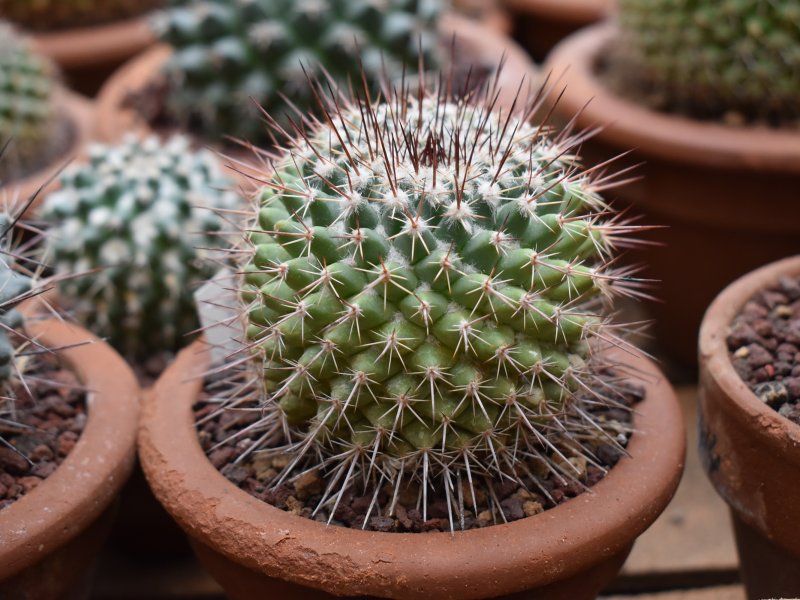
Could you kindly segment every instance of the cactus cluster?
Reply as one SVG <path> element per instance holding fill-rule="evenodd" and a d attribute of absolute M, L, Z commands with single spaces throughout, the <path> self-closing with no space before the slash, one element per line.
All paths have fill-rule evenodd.
<path fill-rule="evenodd" d="M 255 102 L 278 119 L 291 131 L 288 114 L 298 123 L 314 102 L 306 76 L 320 76 L 324 72 L 331 77 L 335 85 L 347 85 L 350 77 L 359 85 L 362 72 L 375 87 L 384 75 L 400 77 L 405 65 L 415 73 L 420 53 L 426 65 L 434 66 L 437 52 L 436 23 L 441 0 L 229 0 L 173 0 L 171 7 L 155 19 L 157 33 L 175 49 L 163 72 L 168 91 L 165 110 L 168 116 L 183 125 L 193 127 L 209 139 L 225 135 L 258 143 L 268 139 Z"/>
<path fill-rule="evenodd" d="M 595 170 L 584 170 L 571 150 L 580 138 L 529 123 L 538 106 L 518 116 L 494 112 L 491 91 L 464 101 L 439 91 L 422 95 L 399 93 L 384 102 L 338 98 L 323 121 L 289 145 L 265 177 L 249 239 L 251 251 L 242 271 L 250 344 L 262 368 L 264 419 L 247 434 L 258 442 L 250 448 L 290 456 L 282 479 L 321 466 L 330 482 L 321 504 L 332 502 L 357 481 L 377 496 L 383 485 L 415 480 L 424 494 L 431 488 L 452 492 L 455 482 L 523 480 L 530 461 L 545 459 L 547 472 L 577 479 L 568 459 L 591 454 L 591 441 L 613 439 L 590 419 L 582 393 L 596 403 L 613 402 L 609 386 L 598 383 L 598 341 L 616 339 L 606 313 L 607 301 L 615 292 L 635 293 L 635 279 L 611 268 L 611 256 L 631 227 L 615 218 L 598 193 L 610 181 Z M 554 451 L 564 462 L 546 460 Z"/>
<path fill-rule="evenodd" d="M 9 24 L 0 21 L 0 145 L 7 145 L 0 167 L 0 180 L 7 182 L 24 174 L 41 162 L 42 155 L 48 152 L 48 142 L 58 135 L 57 112 L 54 96 L 55 82 L 55 70 L 48 60 L 34 52 L 29 41 L 17 34 Z"/>
<path fill-rule="evenodd" d="M 176 136 L 162 143 L 155 136 L 142 139 L 130 136 L 117 146 L 91 145 L 87 164 L 70 167 L 61 175 L 61 188 L 46 198 L 41 215 L 55 226 L 48 237 L 48 260 L 58 275 L 85 274 L 64 279 L 59 286 L 63 298 L 90 330 L 105 338 L 126 357 L 143 358 L 157 352 L 175 350 L 187 341 L 184 336 L 198 327 L 193 295 L 198 284 L 212 275 L 215 269 L 207 259 L 212 251 L 224 244 L 225 217 L 222 212 L 236 208 L 237 196 L 226 189 L 230 187 L 211 151 L 194 151 L 186 137 Z"/>
<path fill-rule="evenodd" d="M 0 385 L 4 385 L 15 373 L 13 362 L 15 344 L 11 337 L 10 332 L 22 326 L 22 318 L 16 307 L 19 302 L 26 297 L 32 286 L 32 279 L 24 274 L 20 273 L 16 267 L 13 256 L 8 253 L 6 240 L 11 239 L 12 219 L 5 213 L 0 213 L 0 239 L 3 246 L 3 251 L 0 257 Z"/>
<path fill-rule="evenodd" d="M 83 26 L 115 21 L 144 13 L 163 4 L 163 0 L 0 0 L 0 17 L 10 20 L 31 31 L 48 31 L 77 26 Z"/>
<path fill-rule="evenodd" d="M 776 120 L 797 118 L 800 113 L 800 2 L 773 2 L 759 0 L 620 0 L 618 20 L 621 28 L 619 52 L 623 70 L 631 69 L 649 88 L 663 96 L 666 107 L 711 115 L 738 112 L 748 118 Z"/>

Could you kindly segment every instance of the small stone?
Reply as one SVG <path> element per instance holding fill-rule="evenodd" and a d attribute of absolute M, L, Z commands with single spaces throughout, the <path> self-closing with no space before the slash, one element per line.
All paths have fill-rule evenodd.
<path fill-rule="evenodd" d="M 34 489 L 42 482 L 41 478 L 34 476 L 27 476 L 25 477 L 21 477 L 18 479 L 18 483 L 24 491 L 24 493 L 28 493 Z"/>
<path fill-rule="evenodd" d="M 732 328 L 728 336 L 727 342 L 730 349 L 736 348 L 740 349 L 758 340 L 758 336 L 750 325 L 744 322 L 737 322 Z"/>
<path fill-rule="evenodd" d="M 538 514 L 543 512 L 544 508 L 542 504 L 538 502 L 534 501 L 525 501 L 522 506 L 525 516 L 530 517 Z"/>
<path fill-rule="evenodd" d="M 800 405 L 797 403 L 792 404 L 786 403 L 778 409 L 778 413 L 782 416 L 792 421 L 797 424 L 800 424 Z"/>
<path fill-rule="evenodd" d="M 740 346 L 732 355 L 736 358 L 746 358 L 750 355 L 750 351 L 748 346 Z"/>
<path fill-rule="evenodd" d="M 479 523 L 483 523 L 487 524 L 493 521 L 493 517 L 492 512 L 488 510 L 484 510 L 478 514 L 478 518 L 477 519 Z"/>
<path fill-rule="evenodd" d="M 500 504 L 506 519 L 510 521 L 521 519 L 525 516 L 523 509 L 523 504 L 521 500 L 512 496 L 505 499 Z"/>
<path fill-rule="evenodd" d="M 782 277 L 779 281 L 779 288 L 786 296 L 789 300 L 793 302 L 800 299 L 800 279 L 796 279 L 788 277 Z"/>
<path fill-rule="evenodd" d="M 782 382 L 787 392 L 787 395 L 792 399 L 800 399 L 800 377 L 791 377 L 787 378 Z"/>
<path fill-rule="evenodd" d="M 43 479 L 44 479 L 51 475 L 57 468 L 57 464 L 51 461 L 38 463 L 33 469 L 33 474 Z"/>
<path fill-rule="evenodd" d="M 371 529 L 381 532 L 390 532 L 396 530 L 396 524 L 395 520 L 389 517 L 376 516 L 370 518 L 368 523 Z"/>
<path fill-rule="evenodd" d="M 234 448 L 229 447 L 222 447 L 215 450 L 209 455 L 209 460 L 216 469 L 220 470 L 234 458 L 235 454 Z"/>
<path fill-rule="evenodd" d="M 45 444 L 41 444 L 33 448 L 29 456 L 30 459 L 35 462 L 48 461 L 53 459 L 54 454 L 51 448 Z"/>
<path fill-rule="evenodd" d="M 248 469 L 240 465 L 230 464 L 226 464 L 220 471 L 226 478 L 237 486 L 247 479 L 249 475 Z"/>
<path fill-rule="evenodd" d="M 771 362 L 772 358 L 771 354 L 759 344 L 750 344 L 748 347 L 748 353 L 747 357 L 749 365 L 754 368 L 758 368 Z"/>
<path fill-rule="evenodd" d="M 395 507 L 395 515 L 400 523 L 407 529 L 411 529 L 412 525 L 412 520 L 408 517 L 408 513 L 403 505 L 397 504 Z"/>
<path fill-rule="evenodd" d="M 763 402 L 773 407 L 777 407 L 788 399 L 789 395 L 786 387 L 783 382 L 769 381 L 757 385 L 754 389 L 755 395 Z"/>
<path fill-rule="evenodd" d="M 303 504 L 299 500 L 293 496 L 289 496 L 286 500 L 286 506 L 288 510 L 294 514 L 299 514 L 303 508 Z"/>
<path fill-rule="evenodd" d="M 78 439 L 78 434 L 72 431 L 66 431 L 58 436 L 57 447 L 58 454 L 63 457 L 68 455 L 74 447 Z"/>
<path fill-rule="evenodd" d="M 773 311 L 773 317 L 780 318 L 784 319 L 792 317 L 793 312 L 792 308 L 784 304 L 782 304 L 775 307 Z"/>
<path fill-rule="evenodd" d="M 303 499 L 307 499 L 322 492 L 325 486 L 317 468 L 309 471 L 305 472 L 295 479 L 292 483 L 298 498 Z"/>
<path fill-rule="evenodd" d="M 0 447 L 0 469 L 4 470 L 13 475 L 21 475 L 26 473 L 30 470 L 30 465 L 23 455 L 7 447 Z"/>

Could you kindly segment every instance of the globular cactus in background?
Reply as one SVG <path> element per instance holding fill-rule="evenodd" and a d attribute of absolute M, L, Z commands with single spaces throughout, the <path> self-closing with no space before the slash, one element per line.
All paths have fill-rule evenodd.
<path fill-rule="evenodd" d="M 144 13 L 163 4 L 163 0 L 0 0 L 0 17 L 4 18 L 32 31 L 45 31 L 110 22 Z"/>
<path fill-rule="evenodd" d="M 59 276 L 84 273 L 81 277 L 64 279 L 60 286 L 62 296 L 78 317 L 96 334 L 105 338 L 124 355 L 141 359 L 158 352 L 175 350 L 187 341 L 185 335 L 195 329 L 198 323 L 193 298 L 197 285 L 215 273 L 210 254 L 225 243 L 220 234 L 227 227 L 222 212 L 237 207 L 236 194 L 224 190 L 232 184 L 223 177 L 215 157 L 207 150 L 193 151 L 186 137 L 176 136 L 163 143 L 153 136 L 142 140 L 130 136 L 117 146 L 93 145 L 89 150 L 88 164 L 71 167 L 61 176 L 61 189 L 46 198 L 41 217 L 52 222 L 54 230 L 50 232 L 48 259 Z"/>
<path fill-rule="evenodd" d="M 434 67 L 437 50 L 436 22 L 440 9 L 441 0 L 192 0 L 173 0 L 173 6 L 154 21 L 162 40 L 173 46 L 174 52 L 163 70 L 168 88 L 166 112 L 174 120 L 195 128 L 209 139 L 226 135 L 255 142 L 268 140 L 254 100 L 280 120 L 289 132 L 293 130 L 284 114 L 289 113 L 297 123 L 302 119 L 294 107 L 303 113 L 315 105 L 307 83 L 307 76 L 322 76 L 321 64 L 337 85 L 347 86 L 349 77 L 360 87 L 361 67 L 369 83 L 375 87 L 384 76 L 400 78 L 405 64 L 411 73 L 416 73 L 420 51 L 426 65 Z"/>
<path fill-rule="evenodd" d="M 48 60 L 33 51 L 29 41 L 19 36 L 8 23 L 0 22 L 0 145 L 7 144 L 0 166 L 0 181 L 7 183 L 16 178 L 22 176 L 42 162 L 42 157 L 48 154 L 48 143 L 60 135 L 57 120 L 58 113 L 54 96 L 55 82 L 55 70 Z"/>
<path fill-rule="evenodd" d="M 579 479 L 569 460 L 591 455 L 593 445 L 614 439 L 589 417 L 591 403 L 614 405 L 614 388 L 598 376 L 605 361 L 597 351 L 601 341 L 617 343 L 605 301 L 616 293 L 636 294 L 637 280 L 611 267 L 613 252 L 633 227 L 618 219 L 597 193 L 611 181 L 597 169 L 584 170 L 572 149 L 582 138 L 528 122 L 539 106 L 515 116 L 492 111 L 493 87 L 466 102 L 444 93 L 398 94 L 384 103 L 340 98 L 323 121 L 287 146 L 265 177 L 249 239 L 251 252 L 242 272 L 250 345 L 263 363 L 263 421 L 247 429 L 251 448 L 290 457 L 283 478 L 321 467 L 330 483 L 321 504 L 337 502 L 346 488 L 362 486 L 357 493 L 375 494 L 387 484 L 415 481 L 424 497 L 430 489 L 446 490 L 452 505 L 460 483 L 512 479 L 532 488 L 538 485 L 532 462 L 544 461 L 546 473 Z M 475 501 L 466 494 L 460 508 Z"/>
<path fill-rule="evenodd" d="M 800 117 L 800 5 L 797 1 L 773 2 L 758 0 L 620 0 L 618 19 L 621 29 L 617 52 L 623 70 L 642 81 L 653 95 L 662 96 L 665 107 L 714 116 L 736 111 L 746 118 L 778 121 Z"/>

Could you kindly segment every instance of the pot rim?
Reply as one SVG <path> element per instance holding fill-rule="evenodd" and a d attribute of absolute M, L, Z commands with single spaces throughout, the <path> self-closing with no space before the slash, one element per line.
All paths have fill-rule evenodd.
<path fill-rule="evenodd" d="M 145 399 L 139 437 L 141 465 L 156 496 L 189 535 L 254 571 L 339 595 L 380 595 L 404 598 L 478 598 L 516 592 L 569 577 L 624 550 L 652 523 L 670 501 L 682 473 L 685 449 L 683 417 L 672 387 L 651 361 L 638 356 L 629 361 L 634 370 L 649 374 L 646 398 L 636 407 L 635 428 L 628 450 L 636 459 L 624 458 L 590 491 L 531 518 L 464 532 L 380 533 L 330 526 L 287 513 L 252 496 L 230 483 L 209 461 L 198 442 L 191 408 L 202 386 L 201 376 L 210 361 L 201 340 L 182 351 Z"/>
<path fill-rule="evenodd" d="M 27 316 L 26 328 L 29 334 L 48 347 L 66 347 L 57 354 L 78 376 L 87 389 L 88 418 L 84 429 L 72 451 L 55 471 L 33 490 L 0 512 L 0 580 L 4 580 L 39 562 L 49 554 L 77 536 L 98 518 L 112 502 L 131 472 L 134 464 L 136 445 L 136 433 L 139 411 L 139 385 L 129 366 L 111 347 L 77 325 L 50 317 L 35 317 L 30 301 L 22 308 Z"/>
<path fill-rule="evenodd" d="M 698 164 L 724 168 L 795 173 L 800 171 L 800 129 L 793 131 L 757 126 L 734 127 L 711 121 L 701 121 L 684 116 L 655 111 L 613 93 L 595 76 L 594 65 L 600 52 L 618 32 L 615 22 L 609 20 L 583 29 L 566 38 L 553 49 L 545 63 L 544 70 L 552 74 L 558 84 L 558 91 L 565 90 L 560 102 L 568 114 L 581 113 L 577 120 L 580 126 L 603 126 L 601 136 L 624 148 L 635 148 L 638 153 L 678 162 Z"/>
<path fill-rule="evenodd" d="M 729 357 L 726 341 L 729 325 L 743 307 L 756 293 L 777 282 L 783 276 L 800 275 L 800 254 L 771 263 L 749 273 L 731 283 L 715 298 L 704 315 L 699 334 L 699 357 L 701 368 L 701 378 L 711 378 L 723 393 L 731 416 L 744 423 L 750 423 L 749 427 L 764 444 L 780 453 L 781 459 L 800 466 L 800 455 L 796 452 L 800 438 L 800 426 L 786 418 L 760 400 L 736 372 Z"/>
<path fill-rule="evenodd" d="M 135 109 L 123 107 L 124 98 L 133 91 L 139 90 L 148 84 L 172 52 L 171 46 L 159 43 L 125 63 L 105 82 L 97 96 L 97 135 L 103 142 L 114 142 L 124 134 L 132 131 L 142 134 L 153 133 L 153 128 L 141 119 Z M 529 92 L 538 89 L 540 78 L 538 69 L 524 50 L 509 37 L 486 23 L 475 21 L 448 12 L 440 19 L 441 39 L 448 42 L 455 35 L 474 47 L 483 55 L 492 56 L 496 64 L 504 53 L 506 60 L 500 79 L 501 98 L 498 102 L 500 106 L 511 106 L 518 87 L 527 85 Z"/>
<path fill-rule="evenodd" d="M 91 102 L 85 98 L 64 88 L 60 88 L 56 94 L 56 103 L 63 107 L 63 115 L 70 125 L 72 137 L 71 143 L 57 159 L 20 179 L 6 182 L 0 186 L 0 199 L 11 201 L 10 211 L 22 207 L 29 198 L 38 192 L 36 199 L 25 212 L 26 215 L 34 213 L 49 191 L 52 191 L 57 184 L 56 177 L 60 170 L 79 154 L 92 135 L 92 127 L 93 107 Z"/>
<path fill-rule="evenodd" d="M 591 23 L 601 19 L 609 13 L 614 4 L 613 0 L 502 0 L 502 4 L 509 9 L 527 15 L 547 18 L 568 23 L 585 24 Z"/>
<path fill-rule="evenodd" d="M 146 14 L 102 24 L 68 28 L 63 30 L 33 33 L 32 37 L 40 51 L 49 56 L 62 67 L 68 69 L 92 66 L 96 64 L 103 64 L 125 59 L 138 53 L 156 41 Z"/>

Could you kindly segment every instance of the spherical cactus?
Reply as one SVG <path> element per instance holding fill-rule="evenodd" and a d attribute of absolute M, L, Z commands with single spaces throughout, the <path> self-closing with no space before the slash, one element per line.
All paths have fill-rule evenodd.
<path fill-rule="evenodd" d="M 620 0 L 618 18 L 622 31 L 619 47 L 620 58 L 627 62 L 622 68 L 629 69 L 657 94 L 663 95 L 666 106 L 711 115 L 738 112 L 747 118 L 792 119 L 800 115 L 800 2 L 766 2 L 759 0 Z"/>
<path fill-rule="evenodd" d="M 403 480 L 452 491 L 454 482 L 484 478 L 523 480 L 521 457 L 546 456 L 551 447 L 566 460 L 585 451 L 578 442 L 603 429 L 590 421 L 583 392 L 600 404 L 614 394 L 607 384 L 598 384 L 597 341 L 616 339 L 606 319 L 603 299 L 626 287 L 626 279 L 610 267 L 610 256 L 629 227 L 613 218 L 598 192 L 608 180 L 582 168 L 571 147 L 577 140 L 565 134 L 551 138 L 548 128 L 528 123 L 529 114 L 514 116 L 491 111 L 492 93 L 471 104 L 443 93 L 398 95 L 383 103 L 339 100 L 328 117 L 299 139 L 276 161 L 258 201 L 257 223 L 253 223 L 242 296 L 247 305 L 248 335 L 263 362 L 265 430 L 288 433 L 288 440 L 272 449 L 291 458 L 286 474 L 321 466 L 332 479 L 325 499 L 356 482 L 367 482 L 368 493 Z"/>
<path fill-rule="evenodd" d="M 42 155 L 46 154 L 48 141 L 57 136 L 57 111 L 53 94 L 55 70 L 49 61 L 35 53 L 27 40 L 18 36 L 10 25 L 0 22 L 0 146 L 7 144 L 6 151 L 0 164 L 0 181 L 6 182 L 24 174 L 39 163 Z"/>
<path fill-rule="evenodd" d="M 88 164 L 68 168 L 61 177 L 61 189 L 47 196 L 41 215 L 55 226 L 49 235 L 49 260 L 60 277 L 84 273 L 79 277 L 68 277 L 61 282 L 60 291 L 79 319 L 128 357 L 143 358 L 160 351 L 174 350 L 187 341 L 185 335 L 198 327 L 193 295 L 198 284 L 214 274 L 213 264 L 202 259 L 225 242 L 219 234 L 226 226 L 218 211 L 235 208 L 237 196 L 223 190 L 231 184 L 223 178 L 214 156 L 208 151 L 193 151 L 185 137 L 176 136 L 161 144 L 155 136 L 141 140 L 130 136 L 118 146 L 90 146 Z"/>
<path fill-rule="evenodd" d="M 0 259 L 0 385 L 5 384 L 16 372 L 13 364 L 15 344 L 11 337 L 10 331 L 19 328 L 22 324 L 22 317 L 16 309 L 17 304 L 26 297 L 32 286 L 31 278 L 21 272 L 17 269 L 12 256 L 3 251 L 3 255 Z M 12 219 L 5 213 L 0 213 L 0 236 L 4 250 L 8 247 L 6 242 L 11 236 Z M 7 394 L 3 392 L 3 401 L 0 401 L 1 407 Z M 2 411 L 0 411 L 0 419 L 2 419 Z"/>
<path fill-rule="evenodd" d="M 24 27 L 29 30 L 43 31 L 108 22 L 125 18 L 144 13 L 163 4 L 163 0 L 0 0 L 0 13 L 3 17 Z"/>
<path fill-rule="evenodd" d="M 298 123 L 301 118 L 295 109 L 304 112 L 316 105 L 307 82 L 307 75 L 320 76 L 324 68 L 337 85 L 347 85 L 350 77 L 360 87 L 361 66 L 369 83 L 375 86 L 385 72 L 390 77 L 400 77 L 404 64 L 415 74 L 420 48 L 426 65 L 434 66 L 437 49 L 435 30 L 440 0 L 213 0 L 178 0 L 156 20 L 156 27 L 164 41 L 172 45 L 174 53 L 163 70 L 168 87 L 167 114 L 184 125 L 194 126 L 209 139 L 227 135 L 255 142 L 266 140 L 266 131 L 254 102 L 257 102 L 292 132 L 287 113 Z"/>

